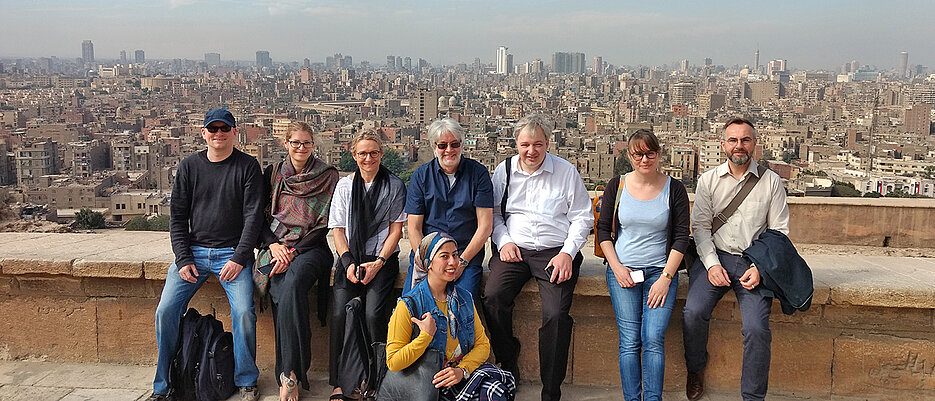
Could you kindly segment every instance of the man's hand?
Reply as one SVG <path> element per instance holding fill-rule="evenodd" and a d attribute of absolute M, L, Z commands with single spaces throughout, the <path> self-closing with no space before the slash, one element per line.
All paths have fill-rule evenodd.
<path fill-rule="evenodd" d="M 760 275 L 756 266 L 751 264 L 751 266 L 740 278 L 740 282 L 743 288 L 748 290 L 752 290 L 759 284 L 760 280 Z"/>
<path fill-rule="evenodd" d="M 510 242 L 503 245 L 499 252 L 501 261 L 513 263 L 522 261 L 521 252 L 514 242 Z"/>
<path fill-rule="evenodd" d="M 223 267 L 220 272 L 219 277 L 219 281 L 231 281 L 237 278 L 237 277 L 243 268 L 243 265 L 233 261 L 229 260 Z"/>
<path fill-rule="evenodd" d="M 356 284 L 358 281 L 356 275 L 357 266 L 356 264 L 352 264 L 346 268 L 346 278 L 351 282 Z"/>
<path fill-rule="evenodd" d="M 192 283 L 196 283 L 197 281 L 198 273 L 196 268 L 194 264 L 190 264 L 182 267 L 178 272 L 181 278 L 185 281 Z"/>
<path fill-rule="evenodd" d="M 717 264 L 708 269 L 707 274 L 709 282 L 711 282 L 712 285 L 722 287 L 730 285 L 730 280 L 725 269 L 719 264 Z"/>
<path fill-rule="evenodd" d="M 434 317 L 429 312 L 425 312 L 422 316 L 422 319 L 418 319 L 414 317 L 411 317 L 411 321 L 417 325 L 419 329 L 426 333 L 430 336 L 434 336 L 436 329 L 436 325 Z"/>
<path fill-rule="evenodd" d="M 557 284 L 559 284 L 571 278 L 573 267 L 573 259 L 568 253 L 560 252 L 550 260 L 548 265 L 554 267 L 554 268 L 550 277 L 550 282 Z"/>
<path fill-rule="evenodd" d="M 464 371 L 458 367 L 446 367 L 434 375 L 433 382 L 436 388 L 448 387 L 458 383 L 464 379 Z"/>

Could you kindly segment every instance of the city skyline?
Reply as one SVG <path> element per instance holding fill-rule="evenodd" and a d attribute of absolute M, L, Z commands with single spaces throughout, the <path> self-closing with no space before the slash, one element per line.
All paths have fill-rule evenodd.
<path fill-rule="evenodd" d="M 540 2 L 535 7 L 486 1 L 399 1 L 390 6 L 366 0 L 350 5 L 341 2 L 294 0 L 230 0 L 224 1 L 168 0 L 145 5 L 90 1 L 78 5 L 62 0 L 35 2 L 12 0 L 0 6 L 0 35 L 7 39 L 0 51 L 0 57 L 42 57 L 81 58 L 81 41 L 92 40 L 96 60 L 118 60 L 120 51 L 144 50 L 148 59 L 203 59 L 204 53 L 220 53 L 222 61 L 255 59 L 255 51 L 268 50 L 273 62 L 300 62 L 307 57 L 317 63 L 333 53 L 353 54 L 355 62 L 366 61 L 379 66 L 388 54 L 424 58 L 433 64 L 471 63 L 476 57 L 486 64 L 494 64 L 498 46 L 508 46 L 515 65 L 538 59 L 548 62 L 554 52 L 583 52 L 589 60 L 596 55 L 614 65 L 675 65 L 684 58 L 696 66 L 709 57 L 718 65 L 754 65 L 754 52 L 759 48 L 761 64 L 774 59 L 786 59 L 792 69 L 834 69 L 851 59 L 884 70 L 898 68 L 901 51 L 909 53 L 909 65 L 935 65 L 935 55 L 925 41 L 935 35 L 935 28 L 925 20 L 935 13 L 935 3 L 905 0 L 885 3 L 831 1 L 818 4 L 795 1 L 782 4 L 725 1 L 716 6 L 674 1 L 663 8 L 653 4 L 623 4 L 594 1 L 567 3 L 554 1 Z"/>

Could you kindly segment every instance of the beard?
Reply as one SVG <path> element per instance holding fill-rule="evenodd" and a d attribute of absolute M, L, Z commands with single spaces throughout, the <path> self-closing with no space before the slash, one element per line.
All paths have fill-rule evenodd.
<path fill-rule="evenodd" d="M 727 157 L 731 162 L 737 165 L 745 165 L 750 161 L 750 157 L 749 153 L 741 153 L 743 154 L 736 153 L 732 153 Z"/>

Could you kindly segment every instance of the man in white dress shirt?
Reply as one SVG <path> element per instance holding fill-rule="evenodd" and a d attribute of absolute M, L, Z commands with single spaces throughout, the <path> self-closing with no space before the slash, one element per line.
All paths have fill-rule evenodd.
<path fill-rule="evenodd" d="M 742 253 L 768 228 L 788 234 L 789 213 L 782 181 L 776 173 L 766 169 L 761 174 L 753 158 L 756 142 L 756 131 L 751 121 L 735 117 L 725 124 L 722 146 L 728 157 L 727 162 L 702 174 L 698 181 L 692 213 L 692 228 L 699 256 L 690 269 L 690 286 L 683 314 L 685 355 L 688 373 L 686 391 L 687 399 L 694 401 L 704 394 L 704 368 L 708 359 L 707 346 L 709 323 L 713 309 L 724 294 L 732 289 L 736 296 L 742 316 L 743 356 L 741 391 L 744 400 L 762 400 L 766 397 L 770 360 L 771 333 L 769 327 L 769 318 L 772 299 L 759 294 L 760 272 Z M 712 223 L 740 190 L 746 179 L 758 175 L 759 180 L 734 213 L 730 215 L 716 233 L 712 234 Z"/>
<path fill-rule="evenodd" d="M 502 367 L 512 372 L 519 379 L 517 365 L 520 342 L 513 334 L 512 317 L 515 297 L 530 278 L 535 278 L 538 284 L 542 307 L 543 323 L 539 330 L 539 349 L 540 377 L 543 384 L 541 400 L 560 400 L 561 385 L 565 377 L 573 321 L 568 313 L 583 258 L 579 251 L 586 241 L 593 222 L 590 197 L 576 168 L 566 160 L 548 153 L 549 139 L 553 126 L 544 114 L 532 114 L 517 122 L 514 132 L 518 154 L 499 164 L 492 177 L 494 192 L 494 223 L 492 239 L 499 249 L 489 259 L 490 274 L 484 290 L 484 303 L 493 350 Z"/>

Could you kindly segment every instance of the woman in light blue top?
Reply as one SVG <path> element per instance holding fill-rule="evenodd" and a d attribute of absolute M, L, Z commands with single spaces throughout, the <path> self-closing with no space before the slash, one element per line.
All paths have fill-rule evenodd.
<path fill-rule="evenodd" d="M 661 150 L 658 140 L 651 131 L 639 130 L 629 138 L 627 155 L 635 171 L 609 181 L 603 196 L 602 213 L 597 222 L 597 241 L 604 253 L 607 265 L 606 278 L 617 321 L 619 336 L 619 362 L 623 394 L 626 400 L 661 400 L 665 363 L 664 342 L 665 334 L 674 305 L 677 286 L 677 270 L 689 242 L 689 207 L 687 193 L 683 184 L 659 172 L 658 166 Z"/>

